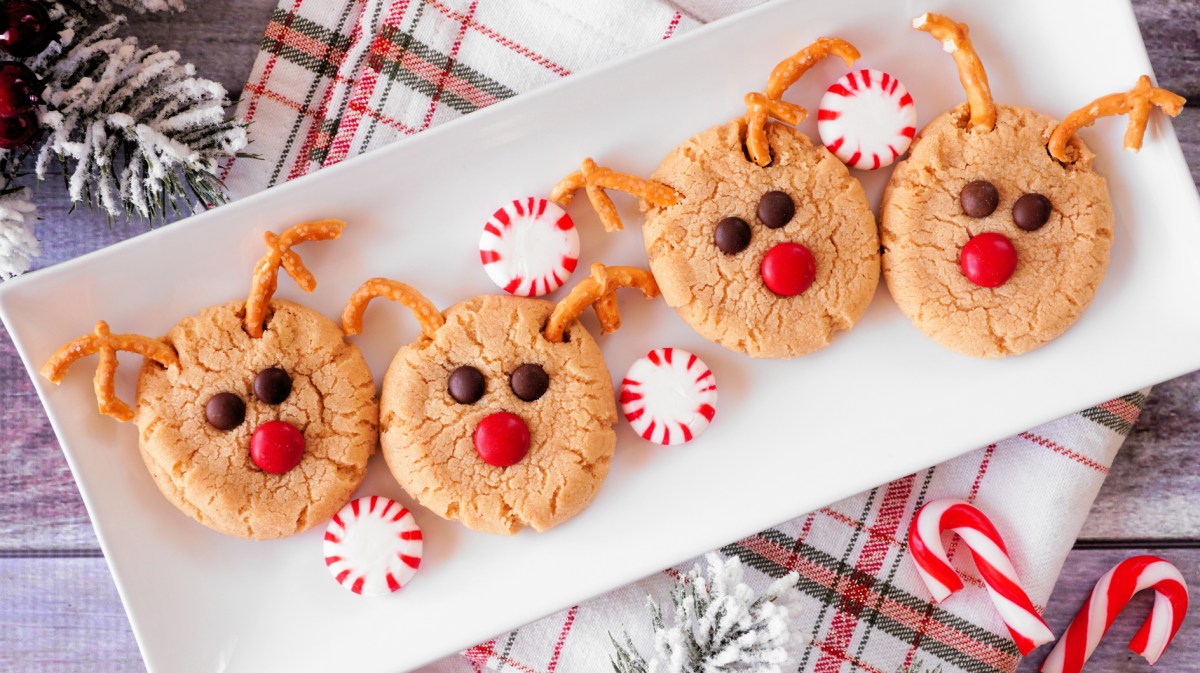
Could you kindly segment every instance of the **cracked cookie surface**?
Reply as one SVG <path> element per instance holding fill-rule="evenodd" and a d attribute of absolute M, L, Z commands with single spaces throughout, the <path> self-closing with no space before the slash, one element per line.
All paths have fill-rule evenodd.
<path fill-rule="evenodd" d="M 388 466 L 400 484 L 424 506 L 447 519 L 458 520 L 470 528 L 494 534 L 513 534 L 527 526 L 542 532 L 574 516 L 591 502 L 607 475 L 615 445 L 616 408 L 610 375 L 596 341 L 578 322 L 572 324 L 563 343 L 550 343 L 541 333 L 554 305 L 542 300 L 503 296 L 480 296 L 445 310 L 446 323 L 433 337 L 399 350 L 385 375 L 381 399 L 381 444 Z M 490 414 L 502 411 L 516 414 L 527 424 L 531 440 L 527 456 L 512 466 L 498 467 L 484 463 L 474 447 L 473 434 L 478 424 Z M 529 363 L 540 365 L 549 376 L 549 387 L 541 397 L 529 403 L 515 396 L 508 378 L 519 366 Z M 485 378 L 485 394 L 473 404 L 460 404 L 447 391 L 450 374 L 462 365 L 477 368 Z"/>
<path fill-rule="evenodd" d="M 1075 137 L 1068 148 L 1077 161 L 1066 167 L 1051 158 L 1045 146 L 1056 120 L 1026 108 L 999 105 L 996 126 L 990 133 L 967 130 L 968 110 L 964 104 L 934 119 L 915 139 L 908 158 L 898 164 L 885 192 L 881 210 L 883 269 L 888 289 L 905 315 L 924 333 L 950 350 L 976 357 L 999 357 L 1027 352 L 1057 337 L 1077 320 L 1094 296 L 1107 268 L 1113 236 L 1113 212 L 1105 180 L 1092 170 L 1093 154 Z M 962 247 L 971 237 L 984 232 L 999 232 L 1010 239 L 1017 252 L 1017 266 L 1009 281 L 996 288 L 979 287 L 966 278 L 958 264 Z M 959 200 L 962 187 L 976 179 L 991 182 L 998 190 L 1000 202 L 992 214 L 978 219 L 965 214 Z M 1013 223 L 1012 204 L 1026 193 L 1040 193 L 1051 201 L 1051 214 L 1045 225 L 1034 231 L 1023 231 Z"/>
<path fill-rule="evenodd" d="M 373 378 L 358 348 L 347 343 L 336 324 L 316 311 L 286 301 L 272 300 L 263 338 L 251 339 L 242 328 L 245 303 L 240 301 L 214 306 L 181 321 L 164 338 L 179 354 L 180 368 L 165 369 L 148 361 L 139 374 L 137 421 L 142 459 L 165 498 L 204 525 L 223 533 L 253 539 L 273 539 L 297 533 L 325 521 L 346 503 L 364 477 L 368 459 L 376 447 L 378 413 Z M 288 421 L 304 434 L 305 450 L 299 465 L 284 474 L 268 474 L 254 465 L 249 452 L 250 437 L 260 424 L 275 420 Z M 231 392 L 245 402 L 245 420 L 232 430 L 220 431 L 206 421 L 205 401 L 220 392 Z M 283 368 L 292 378 L 292 391 L 282 403 L 273 405 L 256 400 L 253 387 L 256 374 L 271 367 Z"/>
<path fill-rule="evenodd" d="M 838 331 L 850 329 L 865 312 L 878 283 L 880 261 L 877 227 L 864 191 L 840 160 L 792 127 L 772 122 L 766 126 L 773 162 L 764 169 L 748 159 L 742 149 L 747 127 L 741 119 L 704 131 L 670 152 L 651 178 L 668 185 L 685 196 L 675 207 L 645 207 L 644 239 L 650 265 L 666 301 L 702 336 L 731 350 L 766 358 L 788 358 L 806 354 L 826 346 Z M 791 241 L 808 247 L 815 259 L 816 278 L 804 293 L 786 298 L 775 294 L 765 285 L 760 269 L 764 255 L 777 244 Z M 757 218 L 759 201 L 765 193 L 776 190 L 788 193 L 795 205 L 795 214 L 785 226 L 771 230 Z M 724 254 L 714 242 L 714 231 L 721 219 L 738 217 L 750 225 L 750 245 L 735 254 Z"/>

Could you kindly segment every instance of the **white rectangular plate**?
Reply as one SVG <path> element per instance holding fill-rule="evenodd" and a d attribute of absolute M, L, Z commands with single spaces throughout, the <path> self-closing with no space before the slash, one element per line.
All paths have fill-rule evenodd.
<path fill-rule="evenodd" d="M 1066 413 L 1200 367 L 1200 264 L 1200 204 L 1170 125 L 1155 119 L 1140 155 L 1121 151 L 1123 121 L 1107 120 L 1084 132 L 1112 189 L 1117 231 L 1111 268 L 1093 306 L 1068 334 L 1034 353 L 1001 361 L 973 361 L 945 351 L 918 333 L 881 290 L 861 323 L 823 352 L 794 361 L 753 361 L 702 341 L 663 304 L 624 297 L 625 328 L 601 342 L 614 377 L 652 346 L 673 345 L 699 352 L 715 370 L 722 392 L 717 420 L 700 442 L 673 448 L 649 446 L 621 424 L 613 471 L 599 497 L 581 516 L 550 532 L 505 538 L 472 533 L 416 507 L 428 543 L 425 562 L 412 585 L 386 599 L 366 600 L 342 590 L 325 573 L 319 528 L 281 542 L 255 543 L 224 537 L 191 522 L 161 498 L 138 457 L 135 428 L 97 415 L 85 364 L 57 389 L 33 377 L 86 503 L 149 668 L 155 672 L 300 670 L 384 672 L 412 667 L 822 505 Z M 493 289 L 476 260 L 477 241 L 486 216 L 506 199 L 545 192 L 585 155 L 645 176 L 672 147 L 692 134 L 739 115 L 743 93 L 761 87 L 776 61 L 821 35 L 843 36 L 862 48 L 862 66 L 882 68 L 901 78 L 916 98 L 921 124 L 964 98 L 951 60 L 931 38 L 908 27 L 914 14 L 937 9 L 969 23 L 999 101 L 1027 105 L 1059 118 L 1094 97 L 1130 86 L 1149 65 L 1132 12 L 1123 0 L 899 3 L 780 2 L 720 22 L 637 57 L 532 93 L 311 176 L 0 287 L 0 313 L 31 372 L 62 344 L 104 317 L 118 330 L 157 335 L 205 306 L 245 296 L 263 231 L 318 217 L 342 217 L 351 223 L 340 242 L 307 245 L 301 252 L 321 284 L 310 297 L 282 278 L 280 294 L 336 316 L 351 291 L 368 276 L 385 275 L 411 282 L 441 306 Z M 572 209 L 583 232 L 583 262 L 645 264 L 636 211 L 627 206 L 625 233 L 605 236 L 583 199 Z M 402 309 L 373 311 L 361 345 L 376 375 L 418 330 Z M 827 61 L 809 73 L 787 97 L 814 110 L 822 90 L 844 70 Z M 407 501 L 377 456 L 360 493 L 389 495 Z M 139 361 L 123 355 L 118 390 L 129 399 Z M 887 173 L 862 176 L 876 204 Z"/>

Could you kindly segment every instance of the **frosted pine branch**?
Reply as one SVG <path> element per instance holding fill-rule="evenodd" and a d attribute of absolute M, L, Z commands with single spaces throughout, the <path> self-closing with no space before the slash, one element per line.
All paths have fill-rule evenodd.
<path fill-rule="evenodd" d="M 95 28 L 76 42 L 73 35 L 64 35 L 61 55 L 42 54 L 36 69 L 47 82 L 45 97 L 48 111 L 41 117 L 45 133 L 33 167 L 39 180 L 45 177 L 53 159 L 64 165 L 71 200 L 101 207 L 113 218 L 123 212 L 149 219 L 164 218 L 170 213 L 223 201 L 222 187 L 214 176 L 220 162 L 243 150 L 247 141 L 244 125 L 226 118 L 227 94 L 219 83 L 197 77 L 191 64 L 180 64 L 178 52 L 141 47 L 135 37 L 119 37 L 120 18 Z"/>
<path fill-rule="evenodd" d="M 707 569 L 704 574 L 697 566 L 678 581 L 671 593 L 673 610 L 669 620 L 662 606 L 647 596 L 653 634 L 653 655 L 648 659 L 639 652 L 628 633 L 621 639 L 611 636 L 616 651 L 611 662 L 618 673 L 718 673 L 744 671 L 779 673 L 792 659 L 792 648 L 804 639 L 791 633 L 790 620 L 801 611 L 800 594 L 795 587 L 798 577 L 793 573 L 772 583 L 758 598 L 744 580 L 743 566 L 737 558 L 725 560 L 715 553 L 706 557 Z"/>
<path fill-rule="evenodd" d="M 39 93 L 42 137 L 18 151 L 0 150 L 0 215 L 0 279 L 25 271 L 39 248 L 32 231 L 33 207 L 27 192 L 16 187 L 26 173 L 25 158 L 32 157 L 33 174 L 41 181 L 55 163 L 62 167 L 71 201 L 102 208 L 111 219 L 123 215 L 155 220 L 225 201 L 224 188 L 216 174 L 221 162 L 241 153 L 247 144 L 245 124 L 225 115 L 230 100 L 220 83 L 198 77 L 192 65 L 181 63 L 179 53 L 141 46 L 136 38 L 120 34 L 125 11 L 148 12 L 183 11 L 184 0 L 51 0 L 44 5 L 58 35 L 38 56 L 23 61 L 37 74 L 44 86 Z"/>
<path fill-rule="evenodd" d="M 40 244 L 34 234 L 33 225 L 36 218 L 36 207 L 29 199 L 29 189 L 23 188 L 0 196 L 0 279 L 6 279 L 25 272 L 29 269 L 32 259 L 40 254 Z"/>

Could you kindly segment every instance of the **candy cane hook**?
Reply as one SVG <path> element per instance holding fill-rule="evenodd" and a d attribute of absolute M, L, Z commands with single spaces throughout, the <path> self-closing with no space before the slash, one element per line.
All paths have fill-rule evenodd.
<path fill-rule="evenodd" d="M 964 501 L 956 499 L 942 499 L 927 503 L 918 512 L 909 533 L 909 546 L 921 577 L 939 604 L 964 586 L 950 562 L 941 539 L 942 533 L 948 530 L 958 534 L 971 552 L 986 589 L 1023 656 L 1041 645 L 1054 640 L 1052 632 L 1034 608 L 1030 599 L 1020 584 L 1004 543 L 994 525 L 981 511 Z"/>
<path fill-rule="evenodd" d="M 1101 639 L 1119 613 L 1136 593 L 1151 588 L 1155 591 L 1155 601 L 1151 613 L 1129 644 L 1129 649 L 1143 657 L 1152 665 L 1157 661 L 1182 625 L 1188 606 L 1188 592 L 1186 583 L 1179 570 L 1169 562 L 1155 556 L 1135 556 L 1120 563 L 1100 578 L 1086 602 L 1040 668 L 1043 673 L 1078 673 L 1095 650 Z"/>

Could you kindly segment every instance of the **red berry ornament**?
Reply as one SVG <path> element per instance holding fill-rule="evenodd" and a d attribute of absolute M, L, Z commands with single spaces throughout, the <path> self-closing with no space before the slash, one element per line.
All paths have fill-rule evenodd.
<path fill-rule="evenodd" d="M 963 248 L 960 255 L 960 266 L 965 276 L 974 283 L 982 287 L 994 288 L 1003 284 L 1012 276 L 1017 264 L 1017 253 L 1011 241 L 1004 235 L 992 232 L 986 232 L 972 237 Z"/>
<path fill-rule="evenodd" d="M 51 21 L 46 10 L 40 3 L 29 0 L 9 0 L 0 5 L 0 45 L 7 53 L 20 58 L 28 58 L 41 53 L 54 37 Z"/>
<path fill-rule="evenodd" d="M 30 143 L 37 136 L 39 129 L 37 114 L 32 110 L 10 117 L 0 117 L 0 149 L 9 150 L 17 149 Z"/>
<path fill-rule="evenodd" d="M 34 109 L 38 101 L 42 86 L 40 81 L 28 67 L 21 63 L 9 61 L 0 63 L 0 117 L 11 117 Z"/>
<path fill-rule="evenodd" d="M 782 243 L 773 247 L 763 258 L 760 269 L 764 282 L 771 291 L 780 296 L 788 297 L 801 294 L 811 285 L 815 277 L 815 260 L 810 250 L 805 246 L 794 243 Z"/>
<path fill-rule="evenodd" d="M 516 415 L 508 412 L 497 412 L 486 417 L 478 425 L 474 434 L 474 445 L 481 458 L 491 466 L 506 467 L 517 463 L 527 455 L 530 444 L 530 433 L 524 421 Z"/>
<path fill-rule="evenodd" d="M 261 425 L 254 431 L 250 443 L 251 458 L 258 467 L 266 472 L 274 474 L 284 474 L 298 465 L 304 455 L 305 443 L 304 437 L 296 427 L 286 421 L 271 421 Z"/>

